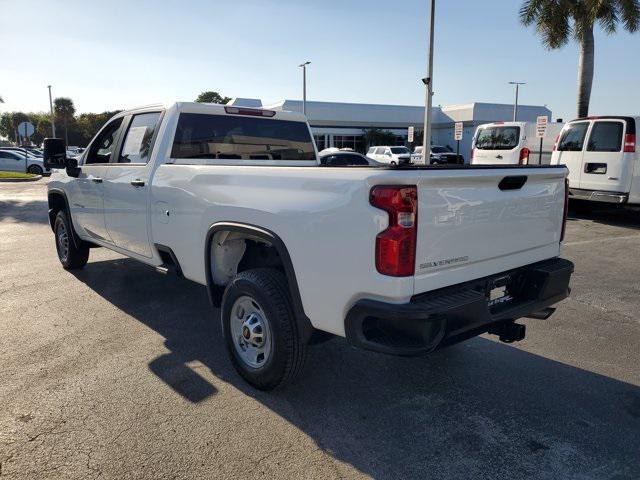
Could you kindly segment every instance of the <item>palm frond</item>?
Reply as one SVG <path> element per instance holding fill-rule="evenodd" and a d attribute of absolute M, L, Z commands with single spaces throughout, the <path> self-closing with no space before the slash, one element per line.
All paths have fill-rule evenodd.
<path fill-rule="evenodd" d="M 616 0 L 615 2 L 617 5 L 624 28 L 631 33 L 636 32 L 640 27 L 640 0 Z"/>

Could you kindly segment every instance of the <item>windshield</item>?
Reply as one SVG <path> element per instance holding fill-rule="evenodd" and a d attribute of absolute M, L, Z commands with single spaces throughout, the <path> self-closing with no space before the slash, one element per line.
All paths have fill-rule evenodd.
<path fill-rule="evenodd" d="M 408 148 L 404 147 L 393 147 L 392 146 L 391 151 L 393 154 L 406 154 L 410 153 L 410 150 Z"/>
<path fill-rule="evenodd" d="M 449 150 L 444 147 L 440 146 L 432 146 L 431 149 L 432 153 L 449 153 Z"/>
<path fill-rule="evenodd" d="M 506 126 L 502 127 L 488 127 L 479 130 L 475 145 L 476 149 L 491 150 L 509 150 L 514 148 L 518 145 L 520 133 L 520 127 L 514 126 Z"/>

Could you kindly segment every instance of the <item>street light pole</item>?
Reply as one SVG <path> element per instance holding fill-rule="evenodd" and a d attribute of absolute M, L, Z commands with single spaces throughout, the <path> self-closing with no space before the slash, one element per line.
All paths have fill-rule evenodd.
<path fill-rule="evenodd" d="M 428 62 L 427 77 L 423 79 L 426 89 L 425 109 L 423 135 L 423 157 L 425 164 L 429 164 L 430 158 L 431 132 L 431 118 L 433 87 L 433 61 L 434 39 L 435 4 L 435 0 L 431 0 L 430 11 L 430 25 L 428 51 Z"/>
<path fill-rule="evenodd" d="M 516 89 L 515 90 L 515 99 L 513 115 L 513 122 L 517 121 L 518 106 L 519 88 L 520 85 L 526 85 L 526 82 L 519 82 L 513 81 L 508 84 L 515 85 Z"/>
<path fill-rule="evenodd" d="M 306 66 L 312 63 L 310 61 L 306 61 L 305 63 L 299 65 L 303 70 L 303 106 L 302 110 L 304 115 L 306 116 Z"/>
<path fill-rule="evenodd" d="M 47 86 L 49 93 L 50 111 L 51 119 L 52 137 L 55 138 L 56 136 L 55 129 L 54 116 L 53 105 L 52 100 L 51 85 Z"/>

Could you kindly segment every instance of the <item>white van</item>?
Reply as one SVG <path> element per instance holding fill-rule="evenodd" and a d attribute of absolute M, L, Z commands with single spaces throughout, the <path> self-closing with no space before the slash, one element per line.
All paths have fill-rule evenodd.
<path fill-rule="evenodd" d="M 478 126 L 472 142 L 471 164 L 480 165 L 484 164 L 491 165 L 512 165 L 541 164 L 545 165 L 550 163 L 554 140 L 565 124 L 559 123 L 548 123 L 542 147 L 542 156 L 540 156 L 540 139 L 536 137 L 536 122 L 494 122 Z"/>
<path fill-rule="evenodd" d="M 394 165 L 401 165 L 410 163 L 411 159 L 411 152 L 407 147 L 401 146 L 373 146 L 369 148 L 366 156 L 379 163 Z"/>
<path fill-rule="evenodd" d="M 569 197 L 575 199 L 615 203 L 640 204 L 640 160 L 636 146 L 636 126 L 640 121 L 640 117 L 602 116 L 573 120 L 565 125 L 556 143 L 551 161 L 552 165 L 565 164 L 569 170 Z"/>

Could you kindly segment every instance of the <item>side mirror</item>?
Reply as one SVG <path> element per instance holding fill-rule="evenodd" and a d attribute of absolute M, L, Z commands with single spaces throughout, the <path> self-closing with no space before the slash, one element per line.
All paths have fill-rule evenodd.
<path fill-rule="evenodd" d="M 77 178 L 79 175 L 81 170 L 78 166 L 78 162 L 76 158 L 70 158 L 66 159 L 66 172 L 68 176 Z"/>
<path fill-rule="evenodd" d="M 43 160 L 45 168 L 51 169 L 55 168 L 59 169 L 66 168 L 66 147 L 63 139 L 55 138 L 44 138 L 44 145 Z"/>

